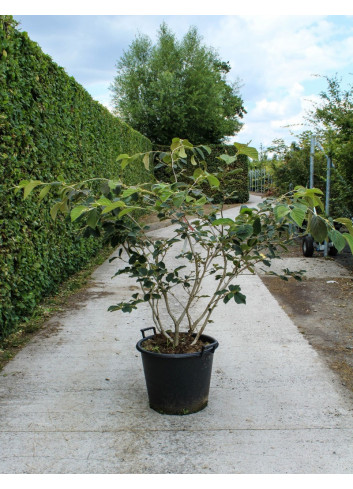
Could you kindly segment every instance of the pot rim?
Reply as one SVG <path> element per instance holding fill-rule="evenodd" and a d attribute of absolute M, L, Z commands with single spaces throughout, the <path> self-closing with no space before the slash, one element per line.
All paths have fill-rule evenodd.
<path fill-rule="evenodd" d="M 176 354 L 170 353 L 164 353 L 154 352 L 146 350 L 141 347 L 142 343 L 147 340 L 153 338 L 153 335 L 148 336 L 139 340 L 136 345 L 136 349 L 141 353 L 158 357 L 163 358 L 174 359 L 179 358 L 198 357 L 202 357 L 206 353 L 213 353 L 219 345 L 218 341 L 212 337 L 204 334 L 199 337 L 211 343 L 198 352 L 188 353 L 180 353 Z"/>

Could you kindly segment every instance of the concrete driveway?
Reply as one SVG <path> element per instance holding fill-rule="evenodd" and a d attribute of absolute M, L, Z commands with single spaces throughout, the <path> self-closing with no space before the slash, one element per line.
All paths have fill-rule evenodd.
<path fill-rule="evenodd" d="M 78 295 L 78 303 L 51 320 L 43 331 L 10 362 L 0 374 L 0 473 L 91 473 L 132 474 L 147 473 L 230 474 L 276 473 L 353 473 L 353 402 L 335 375 L 329 370 L 270 293 L 257 275 L 243 274 L 238 282 L 247 296 L 247 305 L 228 304 L 217 309 L 207 333 L 218 339 L 220 346 L 215 352 L 209 404 L 205 411 L 181 417 L 160 415 L 149 408 L 141 361 L 135 345 L 140 336 L 139 329 L 151 325 L 149 310 L 145 306 L 129 315 L 107 312 L 108 306 L 117 301 L 114 296 L 127 298 L 136 285 L 124 275 L 111 279 L 118 265 L 117 261 L 106 262 L 93 273 L 91 287 L 82 295 Z M 156 236 L 171 232 L 172 227 L 153 231 Z M 230 209 L 227 214 L 232 215 L 237 209 Z M 258 201 L 253 196 L 250 205 Z"/>

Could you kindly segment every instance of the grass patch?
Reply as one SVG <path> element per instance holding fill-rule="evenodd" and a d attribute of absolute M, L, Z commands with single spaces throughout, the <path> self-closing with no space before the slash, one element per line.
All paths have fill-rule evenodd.
<path fill-rule="evenodd" d="M 87 286 L 91 275 L 97 267 L 103 263 L 111 254 L 113 250 L 110 246 L 106 246 L 89 262 L 84 269 L 74 274 L 62 283 L 59 289 L 54 295 L 46 297 L 36 308 L 31 317 L 27 322 L 19 324 L 17 330 L 4 339 L 0 339 L 0 371 L 18 352 L 22 348 L 28 343 L 35 333 L 39 331 L 51 317 L 61 310 L 70 296 Z"/>

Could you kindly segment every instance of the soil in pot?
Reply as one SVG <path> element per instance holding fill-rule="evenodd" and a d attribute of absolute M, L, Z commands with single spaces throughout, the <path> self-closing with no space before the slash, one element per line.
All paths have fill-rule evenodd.
<path fill-rule="evenodd" d="M 175 354 L 194 353 L 201 352 L 203 347 L 207 346 L 210 343 L 200 338 L 195 345 L 191 345 L 195 338 L 191 334 L 187 333 L 180 333 L 179 338 L 179 344 L 177 347 L 173 347 L 173 343 L 169 341 L 161 334 L 156 334 L 144 342 L 143 343 L 143 349 L 150 351 L 167 354 Z M 174 339 L 174 333 L 168 332 L 169 335 Z"/>

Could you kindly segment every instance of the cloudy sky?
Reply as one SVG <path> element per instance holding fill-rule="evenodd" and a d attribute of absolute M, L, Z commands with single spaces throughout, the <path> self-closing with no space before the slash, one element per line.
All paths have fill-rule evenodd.
<path fill-rule="evenodd" d="M 236 138 L 240 142 L 269 146 L 274 138 L 283 137 L 289 144 L 294 138 L 290 131 L 301 132 L 304 113 L 318 97 L 319 93 L 326 88 L 326 80 L 321 77 L 338 75 L 342 80 L 342 87 L 353 83 L 353 15 L 339 15 L 315 14 L 315 9 L 310 9 L 310 14 L 252 15 L 248 13 L 220 15 L 190 15 L 176 14 L 155 15 L 165 10 L 151 9 L 148 16 L 143 9 L 139 10 L 140 15 L 110 14 L 103 9 L 91 15 L 81 15 L 92 12 L 81 10 L 73 15 L 38 15 L 38 8 L 33 16 L 30 11 L 20 10 L 27 15 L 13 15 L 20 23 L 20 29 L 27 32 L 55 62 L 64 67 L 69 75 L 74 76 L 96 100 L 109 107 L 111 103 L 110 85 L 115 75 L 117 61 L 133 40 L 138 32 L 149 35 L 153 41 L 160 24 L 165 21 L 180 39 L 191 26 L 196 26 L 203 37 L 204 43 L 217 49 L 222 59 L 231 63 L 229 81 L 241 79 L 241 92 L 248 114 L 244 117 L 245 126 Z"/>

